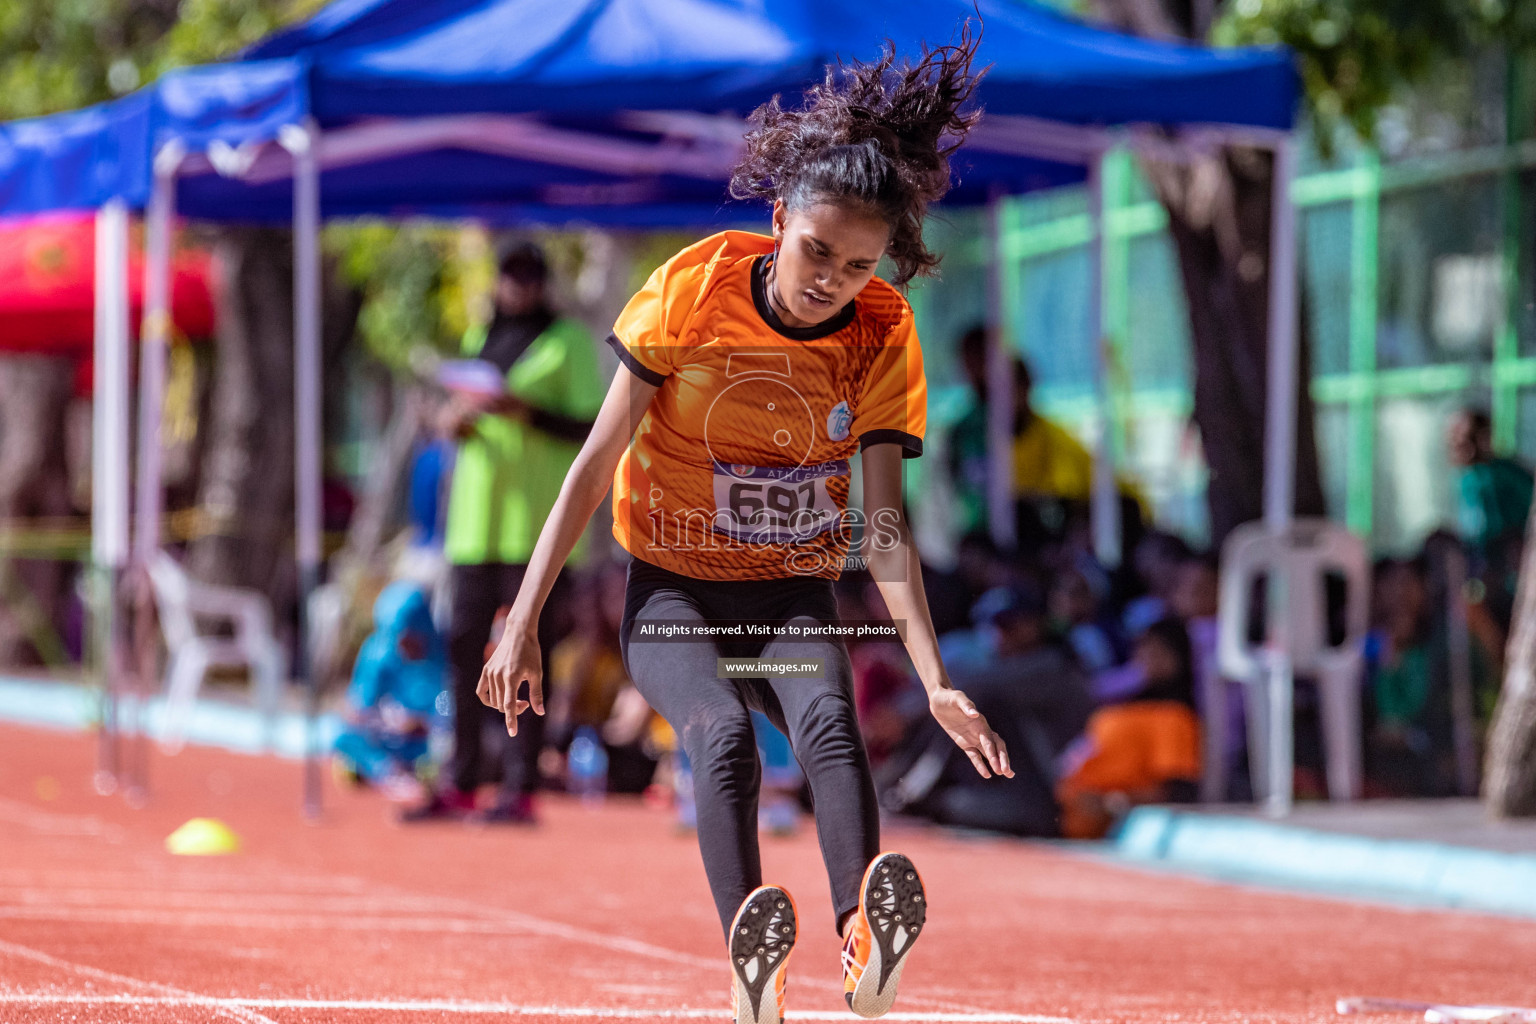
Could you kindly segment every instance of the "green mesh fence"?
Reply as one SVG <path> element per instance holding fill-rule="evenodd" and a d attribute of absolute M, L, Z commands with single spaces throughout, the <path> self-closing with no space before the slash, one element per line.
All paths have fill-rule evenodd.
<path fill-rule="evenodd" d="M 1488 115 L 1470 127 L 1439 130 L 1428 109 L 1403 112 L 1405 139 L 1389 159 L 1358 147 L 1324 160 L 1309 152 L 1296 185 L 1305 315 L 1312 346 L 1312 381 L 1324 485 L 1331 515 L 1370 537 L 1379 552 L 1411 551 L 1432 530 L 1452 523 L 1452 479 L 1443 436 L 1450 415 L 1469 403 L 1493 412 L 1496 445 L 1536 460 L 1536 142 L 1526 141 L 1525 107 L 1510 101 L 1510 144 L 1489 143 Z M 1109 428 L 1119 464 L 1142 487 L 1158 524 L 1200 542 L 1207 534 L 1203 496 L 1206 477 L 1197 440 L 1188 428 L 1192 373 L 1185 302 L 1164 216 L 1128 154 L 1116 153 L 1105 169 L 1104 200 L 1106 214 L 1104 324 L 1112 345 Z M 1089 325 L 1089 225 L 1085 190 L 1078 188 L 1005 201 L 997 215 L 1006 337 L 1035 371 L 1037 406 L 1091 443 L 1101 426 Z M 985 213 L 950 214 L 932 237 L 947 250 L 943 280 L 915 289 L 914 299 L 937 401 L 930 434 L 964 412 L 968 398 L 953 352 L 960 332 L 987 315 L 989 222 Z M 945 485 L 938 466 L 925 467 L 924 502 Z"/>

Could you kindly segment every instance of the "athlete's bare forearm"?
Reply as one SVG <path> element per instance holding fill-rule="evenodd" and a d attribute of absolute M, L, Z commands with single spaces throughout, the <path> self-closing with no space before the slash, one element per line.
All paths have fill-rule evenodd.
<path fill-rule="evenodd" d="M 896 509 L 896 529 L 900 535 L 893 548 L 881 550 L 873 531 L 866 531 L 866 556 L 867 564 L 892 617 L 905 623 L 905 647 L 922 684 L 930 695 L 936 690 L 949 688 L 951 684 L 940 658 L 936 636 L 922 583 L 920 560 L 907 525 Z"/>
<path fill-rule="evenodd" d="M 905 620 L 905 647 L 928 696 L 930 713 L 984 777 L 1013 775 L 1006 746 L 966 694 L 954 688 L 944 668 L 923 587 L 920 560 L 902 511 L 901 452 L 896 444 L 874 444 L 863 452 L 866 528 L 864 534 L 865 559 L 893 619 Z"/>
<path fill-rule="evenodd" d="M 879 444 L 863 451 L 866 519 L 863 553 L 869 570 L 893 619 L 905 622 L 905 646 L 924 688 L 930 695 L 951 685 L 943 666 L 923 586 L 920 559 L 901 508 L 901 452 L 896 444 Z"/>
<path fill-rule="evenodd" d="M 525 577 L 509 616 L 509 627 L 526 627 L 536 623 L 560 570 L 583 533 L 592 516 L 608 492 L 616 466 L 658 388 L 643 381 L 621 365 L 616 374 L 588 438 L 573 463 L 533 551 Z"/>
<path fill-rule="evenodd" d="M 574 462 L 536 544 L 525 576 L 509 616 L 509 627 L 515 624 L 521 626 L 536 622 L 560 569 L 574 548 L 610 485 L 613 467 L 604 468 L 602 460 L 591 456 L 583 449 L 582 455 Z"/>

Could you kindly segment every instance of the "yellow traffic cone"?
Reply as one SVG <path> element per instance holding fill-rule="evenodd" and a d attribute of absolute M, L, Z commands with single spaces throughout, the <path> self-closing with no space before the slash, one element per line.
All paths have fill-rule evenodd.
<path fill-rule="evenodd" d="M 229 827 L 219 820 L 211 818 L 194 818 L 185 823 L 165 839 L 165 846 L 169 852 L 176 855 L 199 856 L 229 854 L 237 852 L 241 841 Z"/>

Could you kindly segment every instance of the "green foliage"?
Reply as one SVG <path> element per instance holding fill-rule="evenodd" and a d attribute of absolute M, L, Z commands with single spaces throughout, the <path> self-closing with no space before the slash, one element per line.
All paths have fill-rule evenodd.
<path fill-rule="evenodd" d="M 363 294 L 363 302 L 357 330 L 365 350 L 397 373 L 415 364 L 414 350 L 426 346 L 448 355 L 459 353 L 462 337 L 470 324 L 487 319 L 495 274 L 493 237 L 478 226 L 425 222 L 398 222 L 370 219 L 328 226 L 323 240 L 328 253 L 338 261 L 344 279 Z M 579 231 L 540 231 L 534 236 L 545 251 L 556 281 L 572 282 L 582 273 L 588 255 L 585 235 Z M 635 239 L 628 292 L 638 291 L 652 271 L 696 236 L 674 232 L 650 232 Z"/>
<path fill-rule="evenodd" d="M 492 287 L 491 250 L 483 232 L 477 228 L 409 222 L 402 225 L 373 219 L 329 226 L 324 235 L 325 248 L 337 259 L 345 281 L 360 290 L 364 299 L 356 328 L 366 350 L 390 369 L 401 372 L 411 364 L 411 352 L 424 345 L 445 353 L 456 353 L 465 330 L 482 312 L 477 308 Z"/>
<path fill-rule="evenodd" d="M 223 58 L 280 26 L 303 17 L 322 6 L 325 0 L 3 0 L 0 4 L 0 119 L 35 116 L 100 102 L 131 91 L 172 67 Z"/>
<path fill-rule="evenodd" d="M 665 232 L 654 232 L 640 238 L 636 250 L 628 291 L 637 292 L 644 286 L 651 273 L 682 249 L 698 240 L 698 236 L 684 232 L 669 231 Z"/>
<path fill-rule="evenodd" d="M 282 27 L 307 17 L 325 5 L 328 0 L 181 0 L 176 6 L 177 17 L 173 26 L 164 38 L 151 77 L 173 67 L 210 62 L 227 57 Z"/>
<path fill-rule="evenodd" d="M 1231 0 L 1213 31 L 1213 41 L 1222 45 L 1283 44 L 1295 49 L 1308 103 L 1326 140 L 1334 124 L 1347 121 L 1363 139 L 1373 138 L 1377 113 L 1403 84 L 1415 84 L 1448 63 L 1472 59 L 1496 44 L 1515 50 L 1536 44 L 1536 4 L 1528 0 Z"/>
<path fill-rule="evenodd" d="M 116 0 L 9 0 L 0 6 L 0 113 L 7 117 L 29 116 L 82 106 L 130 89 L 138 84 L 138 68 L 174 20 L 174 5 Z"/>

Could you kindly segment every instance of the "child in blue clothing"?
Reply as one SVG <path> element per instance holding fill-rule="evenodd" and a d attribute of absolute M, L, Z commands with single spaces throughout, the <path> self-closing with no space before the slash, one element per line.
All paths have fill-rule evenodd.
<path fill-rule="evenodd" d="M 356 661 L 348 695 L 348 726 L 337 738 L 334 749 L 340 767 L 358 781 L 375 785 L 393 800 L 418 799 L 423 793 L 415 768 L 429 752 L 431 732 L 447 726 L 447 646 L 433 622 L 425 593 L 413 583 L 396 582 L 384 588 L 374 606 L 375 630 L 364 643 Z"/>

